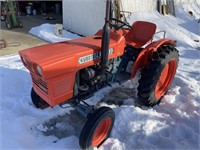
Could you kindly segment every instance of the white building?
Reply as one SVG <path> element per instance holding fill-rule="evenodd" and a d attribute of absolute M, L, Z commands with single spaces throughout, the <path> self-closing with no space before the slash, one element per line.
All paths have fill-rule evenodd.
<path fill-rule="evenodd" d="M 63 0 L 63 24 L 65 29 L 78 34 L 86 36 L 95 34 L 97 31 L 103 27 L 105 15 L 106 1 L 107 0 Z M 120 9 L 124 11 L 135 12 L 142 12 L 147 11 L 145 12 L 154 11 L 157 9 L 157 0 L 121 0 L 121 4 Z"/>

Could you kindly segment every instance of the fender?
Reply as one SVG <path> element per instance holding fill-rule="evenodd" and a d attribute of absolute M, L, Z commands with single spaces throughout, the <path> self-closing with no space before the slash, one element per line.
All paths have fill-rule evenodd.
<path fill-rule="evenodd" d="M 157 51 L 160 46 L 167 45 L 176 46 L 176 41 L 173 40 L 168 38 L 164 38 L 166 39 L 162 39 L 151 43 L 138 54 L 140 55 L 138 55 L 133 67 L 131 75 L 131 80 L 134 77 L 138 69 L 142 68 L 147 65 L 149 64 L 150 58 L 152 58 L 152 54 Z"/>

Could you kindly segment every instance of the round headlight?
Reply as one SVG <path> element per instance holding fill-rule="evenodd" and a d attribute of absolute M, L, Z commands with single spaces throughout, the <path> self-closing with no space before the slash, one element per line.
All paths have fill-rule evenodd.
<path fill-rule="evenodd" d="M 41 76 L 43 76 L 43 73 L 41 67 L 37 65 L 37 68 L 36 66 L 38 74 Z"/>

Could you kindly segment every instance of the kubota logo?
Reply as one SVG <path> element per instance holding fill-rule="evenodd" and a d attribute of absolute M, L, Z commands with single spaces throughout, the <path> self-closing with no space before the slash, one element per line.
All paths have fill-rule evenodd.
<path fill-rule="evenodd" d="M 99 58 L 100 58 L 101 54 L 99 51 L 98 53 L 96 53 L 84 56 L 79 58 L 78 63 L 81 64 L 91 61 L 95 60 Z M 112 54 L 113 54 L 113 48 L 110 48 L 109 51 L 109 55 Z"/>

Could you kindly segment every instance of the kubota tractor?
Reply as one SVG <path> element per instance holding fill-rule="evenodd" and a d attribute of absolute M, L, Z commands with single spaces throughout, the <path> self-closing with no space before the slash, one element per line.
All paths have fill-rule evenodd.
<path fill-rule="evenodd" d="M 106 13 L 105 24 L 102 30 L 99 30 L 95 35 L 53 44 L 49 44 L 20 51 L 19 53 L 24 66 L 30 71 L 33 87 L 31 93 L 31 97 L 34 105 L 38 108 L 45 108 L 49 106 L 62 105 L 67 103 L 71 105 L 87 119 L 80 135 L 79 142 L 81 149 L 88 149 L 97 147 L 108 138 L 114 123 L 115 117 L 114 111 L 108 107 L 101 107 L 97 109 L 84 101 L 91 96 L 97 91 L 104 87 L 116 82 L 121 83 L 125 81 L 130 80 L 135 76 L 137 71 L 141 69 L 141 78 L 139 79 L 138 94 L 138 103 L 147 106 L 153 106 L 158 103 L 165 94 L 173 81 L 176 71 L 179 57 L 178 52 L 175 47 L 176 43 L 173 39 L 164 38 L 154 42 L 153 37 L 156 30 L 156 26 L 154 23 L 141 21 L 137 21 L 131 26 L 127 23 L 110 17 L 110 0 L 107 0 L 106 5 Z"/>

